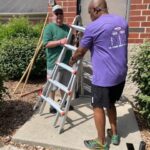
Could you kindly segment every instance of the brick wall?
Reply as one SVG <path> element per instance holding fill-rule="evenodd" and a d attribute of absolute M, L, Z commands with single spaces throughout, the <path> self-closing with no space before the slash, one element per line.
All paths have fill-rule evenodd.
<path fill-rule="evenodd" d="M 129 24 L 130 30 L 129 28 L 130 33 L 129 36 L 129 43 L 141 43 L 145 40 L 146 40 L 150 39 L 150 0 L 131 0 L 130 13 L 129 20 Z"/>
<path fill-rule="evenodd" d="M 75 3 L 77 3 L 76 0 L 55 0 L 57 4 L 61 5 L 63 7 L 64 13 L 64 22 L 68 24 L 71 24 L 73 20 L 76 15 L 76 11 L 77 7 L 76 9 L 77 4 Z M 48 6 L 48 10 L 50 13 L 49 21 L 51 21 L 52 14 L 51 13 L 51 6 Z"/>
<path fill-rule="evenodd" d="M 144 40 L 146 40 L 150 39 L 150 0 L 131 0 L 130 10 L 129 19 L 129 32 L 130 30 L 129 37 L 129 43 L 143 43 Z M 64 10 L 64 22 L 68 24 L 71 24 L 73 20 L 76 15 L 77 5 L 77 0 L 56 0 L 56 3 L 62 6 Z M 48 6 L 48 10 L 50 13 L 49 21 L 51 21 L 51 6 Z"/>

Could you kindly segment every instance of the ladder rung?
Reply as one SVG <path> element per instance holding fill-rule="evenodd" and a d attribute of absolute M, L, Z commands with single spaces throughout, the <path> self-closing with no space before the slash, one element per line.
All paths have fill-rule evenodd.
<path fill-rule="evenodd" d="M 51 106 L 55 108 L 62 116 L 66 114 L 65 113 L 63 110 L 60 109 L 59 103 L 58 105 L 55 101 L 48 97 L 44 97 L 46 96 L 41 95 L 41 98 L 48 102 Z"/>
<path fill-rule="evenodd" d="M 73 51 L 76 51 L 77 49 L 77 47 L 67 44 L 65 44 L 64 47 L 67 47 L 65 48 L 69 49 Z"/>
<path fill-rule="evenodd" d="M 81 26 L 76 25 L 72 25 L 70 26 L 78 31 L 83 32 L 85 31 L 85 28 Z"/>
<path fill-rule="evenodd" d="M 78 72 L 71 67 L 63 63 L 57 62 L 56 63 L 57 65 L 69 71 L 73 74 L 77 74 L 75 73 Z"/>
<path fill-rule="evenodd" d="M 49 79 L 49 80 L 52 84 L 56 86 L 65 92 L 69 95 L 71 94 L 71 90 L 70 92 L 67 87 L 55 80 Z"/>

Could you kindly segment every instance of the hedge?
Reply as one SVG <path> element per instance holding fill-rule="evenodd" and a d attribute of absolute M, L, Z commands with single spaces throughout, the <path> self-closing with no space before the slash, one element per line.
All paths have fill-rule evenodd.
<path fill-rule="evenodd" d="M 10 20 L 7 24 L 0 24 L 0 63 L 3 71 L 6 75 L 8 79 L 18 79 L 21 77 L 25 70 L 34 54 L 35 50 L 42 27 L 41 23 L 34 25 L 29 22 L 27 18 L 22 17 L 20 18 L 14 18 Z M 45 77 L 46 75 L 46 64 L 45 51 L 43 47 L 36 60 L 36 63 L 34 64 L 32 72 L 30 77 L 32 78 L 39 77 Z"/>
<path fill-rule="evenodd" d="M 136 97 L 140 111 L 140 112 L 148 121 L 150 125 L 150 42 L 146 42 L 139 47 L 140 49 L 138 53 L 132 58 L 132 62 L 131 64 L 133 69 L 131 73 L 131 77 L 133 82 L 137 83 L 138 87 L 138 95 Z"/>

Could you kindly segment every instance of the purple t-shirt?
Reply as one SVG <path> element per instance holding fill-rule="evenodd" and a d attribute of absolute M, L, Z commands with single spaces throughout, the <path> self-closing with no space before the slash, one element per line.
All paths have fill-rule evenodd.
<path fill-rule="evenodd" d="M 127 57 L 128 35 L 128 25 L 124 18 L 123 18 L 119 16 L 109 14 L 105 14 L 100 17 L 88 25 L 84 33 L 84 35 L 80 43 L 80 47 L 90 49 L 91 55 L 92 68 L 93 72 L 92 79 L 92 84 L 104 87 L 107 87 L 116 85 L 124 81 L 126 77 L 127 73 Z"/>

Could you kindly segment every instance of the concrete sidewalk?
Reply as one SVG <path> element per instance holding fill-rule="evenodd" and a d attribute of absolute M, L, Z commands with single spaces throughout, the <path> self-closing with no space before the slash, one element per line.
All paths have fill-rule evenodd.
<path fill-rule="evenodd" d="M 67 121 L 64 127 L 64 132 L 61 134 L 58 133 L 58 128 L 54 128 L 53 125 L 55 117 L 53 114 L 49 114 L 49 109 L 48 111 L 49 106 L 47 105 L 42 116 L 38 114 L 36 114 L 27 122 L 19 129 L 13 137 L 13 141 L 20 143 L 35 145 L 38 145 L 52 148 L 52 150 L 87 150 L 83 143 L 83 140 L 97 137 L 93 117 L 93 113 L 92 109 L 90 105 L 90 98 L 81 97 L 81 98 L 72 101 L 72 105 L 74 106 L 75 110 L 73 111 L 69 111 Z M 126 143 L 130 143 L 134 145 L 135 150 L 138 150 L 141 139 L 141 137 L 137 123 L 131 106 L 128 102 L 122 102 L 122 103 L 115 105 L 117 106 L 118 116 L 118 131 L 121 137 L 121 142 L 119 146 L 115 146 L 111 144 L 110 145 L 110 141 L 109 137 L 108 139 L 110 146 L 110 150 L 126 150 L 127 148 Z M 109 124 L 107 119 L 106 124 L 107 128 L 109 128 Z"/>

